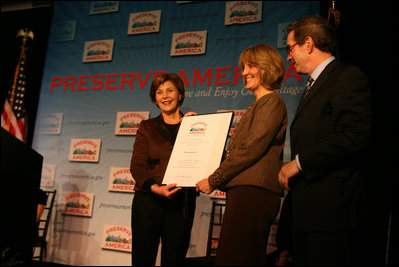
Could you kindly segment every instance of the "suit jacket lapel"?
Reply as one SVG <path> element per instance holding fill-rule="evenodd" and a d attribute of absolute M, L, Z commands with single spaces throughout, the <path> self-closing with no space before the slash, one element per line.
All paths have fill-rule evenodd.
<path fill-rule="evenodd" d="M 312 86 L 305 99 L 304 94 L 305 93 L 303 93 L 300 101 L 297 108 L 293 123 L 295 120 L 299 115 L 303 109 L 310 100 L 319 89 L 326 81 L 330 75 L 331 72 L 340 64 L 338 60 L 334 60 L 330 63 L 329 63 L 316 80 Z"/>

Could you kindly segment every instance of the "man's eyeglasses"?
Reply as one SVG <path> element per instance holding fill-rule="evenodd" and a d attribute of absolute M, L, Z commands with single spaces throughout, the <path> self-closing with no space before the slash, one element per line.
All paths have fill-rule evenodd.
<path fill-rule="evenodd" d="M 294 43 L 294 44 L 290 46 L 291 45 L 287 45 L 286 48 L 287 55 L 288 54 L 290 54 L 295 46 L 299 44 L 298 43 Z"/>

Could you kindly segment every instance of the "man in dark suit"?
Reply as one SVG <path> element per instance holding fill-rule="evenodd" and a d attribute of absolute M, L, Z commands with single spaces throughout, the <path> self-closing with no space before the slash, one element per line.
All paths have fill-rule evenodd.
<path fill-rule="evenodd" d="M 292 160 L 281 168 L 278 181 L 289 191 L 290 196 L 286 200 L 288 214 L 281 214 L 290 218 L 293 260 L 295 265 L 354 265 L 362 263 L 359 259 L 364 258 L 362 247 L 367 210 L 367 183 L 365 165 L 367 166 L 367 154 L 370 142 L 372 120 L 370 87 L 366 77 L 357 67 L 346 65 L 335 59 L 333 52 L 336 43 L 334 30 L 324 18 L 317 16 L 305 16 L 288 26 L 287 47 L 287 60 L 293 62 L 297 71 L 310 76 L 290 129 L 290 136 Z"/>

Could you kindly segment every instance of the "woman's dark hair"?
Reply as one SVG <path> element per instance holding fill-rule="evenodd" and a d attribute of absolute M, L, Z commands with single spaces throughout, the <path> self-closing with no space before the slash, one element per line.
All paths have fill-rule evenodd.
<path fill-rule="evenodd" d="M 150 97 L 152 102 L 156 104 L 156 99 L 155 94 L 156 96 L 156 91 L 159 87 L 160 86 L 167 81 L 168 81 L 172 82 L 177 89 L 179 93 L 180 97 L 179 98 L 179 106 L 181 106 L 183 102 L 185 97 L 185 93 L 184 84 L 182 80 L 177 74 L 173 73 L 170 73 L 166 74 L 160 74 L 155 77 L 151 85 L 150 90 Z"/>

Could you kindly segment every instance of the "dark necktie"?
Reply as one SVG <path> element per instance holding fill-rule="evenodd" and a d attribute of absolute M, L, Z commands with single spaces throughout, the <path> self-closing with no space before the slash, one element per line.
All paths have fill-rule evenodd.
<path fill-rule="evenodd" d="M 312 77 L 309 77 L 306 84 L 305 89 L 304 96 L 305 98 L 308 93 L 312 85 L 314 80 L 313 79 Z"/>

